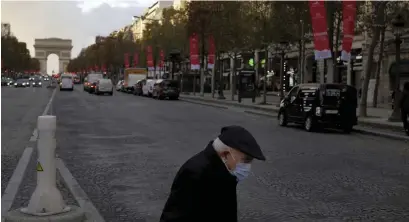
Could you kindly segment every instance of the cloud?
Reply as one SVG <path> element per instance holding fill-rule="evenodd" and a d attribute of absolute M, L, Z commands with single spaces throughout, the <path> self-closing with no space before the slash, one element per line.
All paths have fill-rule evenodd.
<path fill-rule="evenodd" d="M 11 31 L 22 41 L 26 42 L 31 53 L 34 57 L 34 50 L 33 46 L 35 38 L 48 38 L 52 37 L 68 39 L 72 39 L 73 43 L 72 57 L 74 57 L 80 52 L 81 48 L 88 46 L 94 42 L 95 36 L 100 35 L 107 35 L 112 32 L 132 23 L 132 16 L 141 14 L 146 8 L 138 5 L 143 5 L 150 4 L 149 0 L 145 1 L 141 4 L 136 1 L 133 2 L 117 1 L 110 0 L 106 1 L 97 1 L 89 0 L 87 1 L 1 1 L 1 16 L 2 22 L 7 22 L 11 24 Z"/>
<path fill-rule="evenodd" d="M 141 2 L 137 1 L 132 1 L 126 0 L 128 1 L 118 0 L 103 0 L 99 1 L 90 0 L 86 1 L 78 1 L 77 7 L 81 9 L 83 13 L 88 13 L 98 8 L 102 5 L 104 4 L 108 5 L 112 8 L 120 8 L 139 7 L 147 7 L 153 4 L 156 1 L 150 0 L 146 0 Z"/>

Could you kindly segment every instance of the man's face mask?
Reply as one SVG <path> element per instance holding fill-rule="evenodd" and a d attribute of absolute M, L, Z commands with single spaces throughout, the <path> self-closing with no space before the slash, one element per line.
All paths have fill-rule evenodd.
<path fill-rule="evenodd" d="M 234 157 L 233 153 L 230 150 L 229 152 L 232 158 L 236 163 L 235 169 L 229 169 L 229 168 L 226 163 L 227 161 L 227 159 L 223 159 L 223 161 L 225 164 L 230 173 L 237 178 L 238 181 L 241 181 L 248 177 L 249 174 L 251 170 L 251 159 L 249 158 L 243 161 L 244 160 L 239 160 L 238 158 Z"/>

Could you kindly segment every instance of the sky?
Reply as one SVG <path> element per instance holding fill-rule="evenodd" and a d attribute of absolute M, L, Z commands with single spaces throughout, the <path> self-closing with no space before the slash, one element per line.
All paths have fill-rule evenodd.
<path fill-rule="evenodd" d="M 140 15 L 144 10 L 155 2 L 155 0 L 135 0 L 131 1 L 113 0 L 58 1 L 7 1 L 1 0 L 1 21 L 11 25 L 11 31 L 21 42 L 26 42 L 32 56 L 34 57 L 34 50 L 33 46 L 35 38 L 49 38 L 53 37 L 67 39 L 72 39 L 73 46 L 71 58 L 75 58 L 81 49 L 93 43 L 96 35 L 106 35 L 127 25 L 131 24 L 133 15 Z M 49 75 L 51 70 L 58 70 L 58 60 L 56 55 L 50 55 L 47 67 Z"/>

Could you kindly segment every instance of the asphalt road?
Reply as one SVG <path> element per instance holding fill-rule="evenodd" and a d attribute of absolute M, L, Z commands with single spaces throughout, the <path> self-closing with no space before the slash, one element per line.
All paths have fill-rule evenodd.
<path fill-rule="evenodd" d="M 26 146 L 32 145 L 29 140 L 37 123 L 37 117 L 42 114 L 49 100 L 53 91 L 45 87 L 41 88 L 25 88 L 1 87 L 1 169 L 1 191 L 2 195 L 15 168 Z"/>
<path fill-rule="evenodd" d="M 174 176 L 178 169 L 189 157 L 203 149 L 207 142 L 217 136 L 222 126 L 233 124 L 242 125 L 251 131 L 259 142 L 268 160 L 264 162 L 255 162 L 253 168 L 254 174 L 238 186 L 239 213 L 240 221 L 256 221 L 260 222 L 287 221 L 409 221 L 409 147 L 407 143 L 359 134 L 344 135 L 336 132 L 316 133 L 308 133 L 297 127 L 279 127 L 276 120 L 244 113 L 239 110 L 231 110 L 221 109 L 178 101 L 160 101 L 117 92 L 112 96 L 96 96 L 84 92 L 78 87 L 72 92 L 58 92 L 54 100 L 54 110 L 58 120 L 57 139 L 58 143 L 57 152 L 97 208 L 107 221 L 157 221 L 167 197 Z"/>

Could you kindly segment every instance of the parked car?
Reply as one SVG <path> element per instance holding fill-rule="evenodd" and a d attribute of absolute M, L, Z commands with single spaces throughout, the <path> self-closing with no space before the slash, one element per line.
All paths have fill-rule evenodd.
<path fill-rule="evenodd" d="M 167 98 L 171 100 L 176 100 L 179 98 L 180 90 L 179 85 L 179 81 L 175 80 L 157 80 L 154 85 L 153 90 L 152 97 L 155 98 L 159 99 L 163 99 Z"/>
<path fill-rule="evenodd" d="M 113 94 L 113 85 L 111 79 L 98 79 L 95 85 L 95 94 L 98 95 L 107 93 L 108 94 L 112 96 Z"/>
<path fill-rule="evenodd" d="M 143 94 L 142 88 L 143 84 L 143 81 L 146 81 L 144 80 L 139 80 L 134 86 L 135 89 L 133 93 L 135 95 L 142 96 Z"/>
<path fill-rule="evenodd" d="M 60 80 L 60 84 L 59 82 L 60 87 L 60 91 L 64 90 L 68 90 L 73 91 L 74 89 L 73 76 L 70 74 L 62 74 L 59 80 Z"/>
<path fill-rule="evenodd" d="M 310 83 L 308 84 L 302 84 L 294 86 L 284 99 L 281 101 L 278 115 L 279 125 L 284 126 L 291 122 L 304 125 L 305 130 L 312 131 L 322 128 L 336 128 L 341 129 L 346 133 L 350 133 L 352 130 L 354 125 L 357 125 L 357 117 L 356 112 L 358 100 L 357 90 L 352 86 L 344 84 L 328 84 Z"/>
<path fill-rule="evenodd" d="M 145 79 L 144 81 L 143 79 L 142 86 L 142 95 L 145 96 L 151 97 L 153 93 L 154 85 L 158 80 L 149 79 Z"/>
<path fill-rule="evenodd" d="M 123 87 L 124 80 L 120 80 L 120 82 L 119 80 L 115 87 L 116 91 L 122 91 Z"/>

